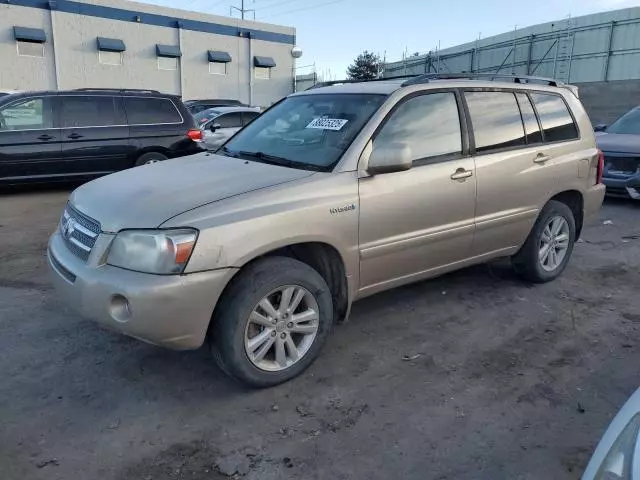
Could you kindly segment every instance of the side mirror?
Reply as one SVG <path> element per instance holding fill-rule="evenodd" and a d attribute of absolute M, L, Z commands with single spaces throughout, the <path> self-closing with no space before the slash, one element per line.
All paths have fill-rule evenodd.
<path fill-rule="evenodd" d="M 411 148 L 407 144 L 401 143 L 396 143 L 378 147 L 374 146 L 369 158 L 367 172 L 372 175 L 396 172 L 408 170 L 412 168 L 413 161 Z"/>
<path fill-rule="evenodd" d="M 606 130 L 607 126 L 606 124 L 599 124 L 595 126 L 594 129 L 595 132 L 602 132 Z"/>
<path fill-rule="evenodd" d="M 215 123 L 210 126 L 210 130 L 212 133 L 216 131 L 218 129 L 222 127 L 220 126 L 222 125 Z"/>

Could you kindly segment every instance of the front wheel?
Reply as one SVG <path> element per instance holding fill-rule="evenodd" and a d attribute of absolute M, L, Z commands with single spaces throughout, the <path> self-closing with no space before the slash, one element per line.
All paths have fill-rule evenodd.
<path fill-rule="evenodd" d="M 221 368 L 231 376 L 253 387 L 267 387 L 284 382 L 296 376 L 309 366 L 319 354 L 333 323 L 333 306 L 329 288 L 324 280 L 314 269 L 299 261 L 285 257 L 269 257 L 257 261 L 240 272 L 224 295 L 215 313 L 210 333 L 213 354 Z"/>
<path fill-rule="evenodd" d="M 558 277 L 564 270 L 571 256 L 575 241 L 576 232 L 574 215 L 569 207 L 562 202 L 551 200 L 544 207 L 525 243 L 518 253 L 511 260 L 517 273 L 527 280 L 538 283 L 548 282 Z"/>

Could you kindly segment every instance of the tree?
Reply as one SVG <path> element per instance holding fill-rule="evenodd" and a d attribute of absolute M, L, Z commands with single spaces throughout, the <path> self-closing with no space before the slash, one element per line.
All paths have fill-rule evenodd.
<path fill-rule="evenodd" d="M 379 56 L 372 52 L 364 51 L 363 53 L 359 54 L 352 64 L 348 67 L 347 72 L 348 78 L 354 80 L 367 80 L 377 78 L 381 67 L 381 60 Z"/>

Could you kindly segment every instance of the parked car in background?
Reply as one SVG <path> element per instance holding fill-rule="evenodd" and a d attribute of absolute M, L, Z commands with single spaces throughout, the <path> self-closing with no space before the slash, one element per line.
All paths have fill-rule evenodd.
<path fill-rule="evenodd" d="M 203 151 L 202 132 L 178 97 L 147 90 L 80 89 L 67 91 L 24 92 L 0 97 L 0 184 L 8 184 L 89 178 L 103 175 L 135 166 L 193 154 Z"/>
<path fill-rule="evenodd" d="M 227 106 L 238 106 L 236 107 L 244 106 L 248 106 L 238 100 L 228 99 L 201 99 L 199 100 L 190 100 L 183 102 L 187 108 L 191 113 L 193 115 L 207 109 L 211 108 Z"/>
<path fill-rule="evenodd" d="M 620 196 L 640 200 L 640 107 L 636 107 L 615 121 L 611 126 L 599 125 L 595 126 L 597 146 L 604 152 L 604 164 L 603 181 L 607 188 L 607 194 L 614 196 Z"/>
<path fill-rule="evenodd" d="M 501 257 L 510 257 L 517 273 L 530 282 L 547 282 L 559 277 L 567 265 L 585 218 L 600 211 L 605 189 L 601 182 L 602 165 L 589 118 L 575 93 L 554 81 L 512 76 L 507 82 L 427 75 L 414 78 L 331 85 L 290 95 L 251 122 L 216 152 L 134 169 L 98 179 L 75 190 L 49 243 L 48 256 L 58 290 L 81 314 L 131 336 L 174 349 L 198 349 L 209 336 L 213 354 L 225 372 L 250 385 L 262 387 L 279 384 L 300 374 L 318 356 L 334 322 L 345 319 L 354 300 L 388 289 Z"/>
<path fill-rule="evenodd" d="M 640 388 L 626 402 L 609 425 L 597 446 L 582 477 L 582 480 L 640 480 Z"/>
<path fill-rule="evenodd" d="M 239 130 L 248 124 L 261 114 L 259 107 L 218 107 L 216 108 L 208 109 L 194 115 L 197 124 L 203 132 L 203 137 L 206 147 L 211 150 L 215 150 L 219 147 Z"/>

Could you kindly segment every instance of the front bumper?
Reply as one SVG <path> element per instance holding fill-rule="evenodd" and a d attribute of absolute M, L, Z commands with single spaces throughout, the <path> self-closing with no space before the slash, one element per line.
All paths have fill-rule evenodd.
<path fill-rule="evenodd" d="M 603 176 L 603 182 L 607 188 L 607 195 L 629 197 L 640 201 L 640 173 L 629 176 Z"/>
<path fill-rule="evenodd" d="M 49 240 L 48 257 L 56 290 L 70 306 L 83 316 L 93 320 L 108 328 L 150 343 L 178 350 L 197 349 L 203 344 L 214 308 L 226 284 L 235 273 L 236 269 L 224 269 L 181 275 L 155 275 L 135 272 L 107 265 L 103 260 L 105 252 L 93 252 L 87 264 L 71 253 L 64 243 L 58 231 Z M 98 240 L 96 247 L 110 243 Z"/>

